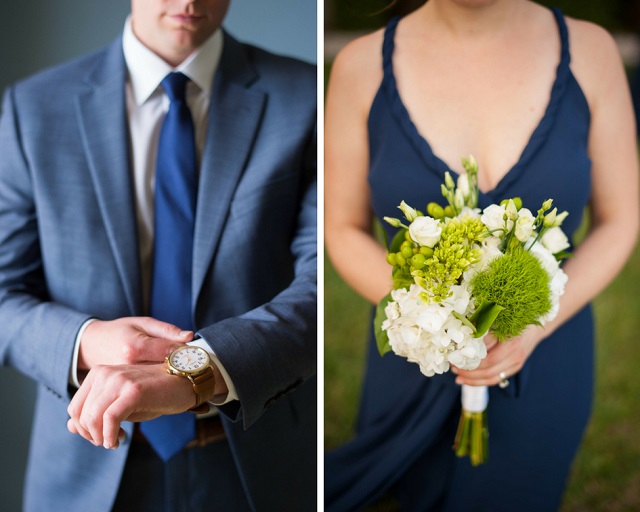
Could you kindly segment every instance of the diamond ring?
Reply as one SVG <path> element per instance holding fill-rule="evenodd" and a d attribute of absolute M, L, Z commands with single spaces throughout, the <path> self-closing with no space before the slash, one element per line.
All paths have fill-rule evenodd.
<path fill-rule="evenodd" d="M 505 372 L 500 372 L 499 377 L 501 379 L 499 383 L 498 384 L 499 387 L 503 389 L 509 386 L 510 383 L 509 380 L 508 380 Z"/>

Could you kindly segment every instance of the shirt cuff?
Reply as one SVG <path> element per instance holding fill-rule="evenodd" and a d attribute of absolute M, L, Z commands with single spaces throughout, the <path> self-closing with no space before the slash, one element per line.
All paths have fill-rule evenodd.
<path fill-rule="evenodd" d="M 211 347 L 203 338 L 198 338 L 186 344 L 188 345 L 197 346 L 207 351 L 212 361 L 218 368 L 228 389 L 228 393 L 223 401 L 219 401 L 214 398 L 211 402 L 214 405 L 219 406 L 224 405 L 233 400 L 238 400 L 238 397 L 236 389 L 228 373 Z"/>
<path fill-rule="evenodd" d="M 78 369 L 78 361 L 80 345 L 81 340 L 84 333 L 87 327 L 97 319 L 93 318 L 86 321 L 81 327 L 76 337 L 72 358 L 72 362 L 69 375 L 69 384 L 74 386 L 76 388 L 80 388 L 77 369 Z"/>

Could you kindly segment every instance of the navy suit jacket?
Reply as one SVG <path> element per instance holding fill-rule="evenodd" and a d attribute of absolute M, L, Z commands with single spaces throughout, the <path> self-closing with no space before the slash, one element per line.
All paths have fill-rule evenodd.
<path fill-rule="evenodd" d="M 229 442 L 250 503 L 258 510 L 315 510 L 316 472 L 316 184 L 316 72 L 312 66 L 239 43 L 225 33 L 224 49 L 211 94 L 207 139 L 201 165 L 193 260 L 193 320 L 199 335 L 211 345 L 234 381 L 240 399 L 221 408 Z M 0 355 L 2 364 L 14 367 L 39 383 L 25 494 L 25 510 L 110 510 L 126 459 L 129 441 L 116 451 L 104 450 L 67 431 L 68 378 L 75 338 L 81 325 L 90 317 L 109 319 L 144 314 L 125 100 L 126 69 L 120 39 L 105 49 L 41 73 L 6 90 L 0 123 Z M 126 422 L 123 426 L 130 436 L 133 425 Z"/>

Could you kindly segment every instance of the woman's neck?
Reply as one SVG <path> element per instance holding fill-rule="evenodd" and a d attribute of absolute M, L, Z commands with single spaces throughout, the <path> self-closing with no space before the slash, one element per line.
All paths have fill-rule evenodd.
<path fill-rule="evenodd" d="M 431 27 L 439 27 L 457 38 L 469 38 L 476 39 L 499 34 L 514 27 L 516 21 L 528 2 L 524 0 L 430 0 L 418 10 L 415 14 Z"/>

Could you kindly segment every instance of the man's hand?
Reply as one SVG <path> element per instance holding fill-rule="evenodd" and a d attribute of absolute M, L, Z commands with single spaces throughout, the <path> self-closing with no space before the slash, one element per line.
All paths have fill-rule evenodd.
<path fill-rule="evenodd" d="M 195 395 L 189 379 L 167 374 L 165 364 L 148 364 L 142 365 L 99 366 L 92 369 L 67 408 L 70 418 L 67 425 L 70 432 L 80 435 L 95 445 L 107 448 L 117 448 L 119 443 L 118 437 L 124 434 L 120 426 L 121 421 L 147 421 L 162 415 L 182 413 L 195 405 Z"/>
<path fill-rule="evenodd" d="M 88 325 L 81 338 L 78 362 L 79 373 L 84 373 L 99 365 L 129 365 L 162 362 L 167 355 L 179 344 L 188 342 L 193 339 L 193 331 L 184 331 L 174 325 L 147 317 L 127 317 L 111 321 L 103 321 L 97 320 Z"/>

